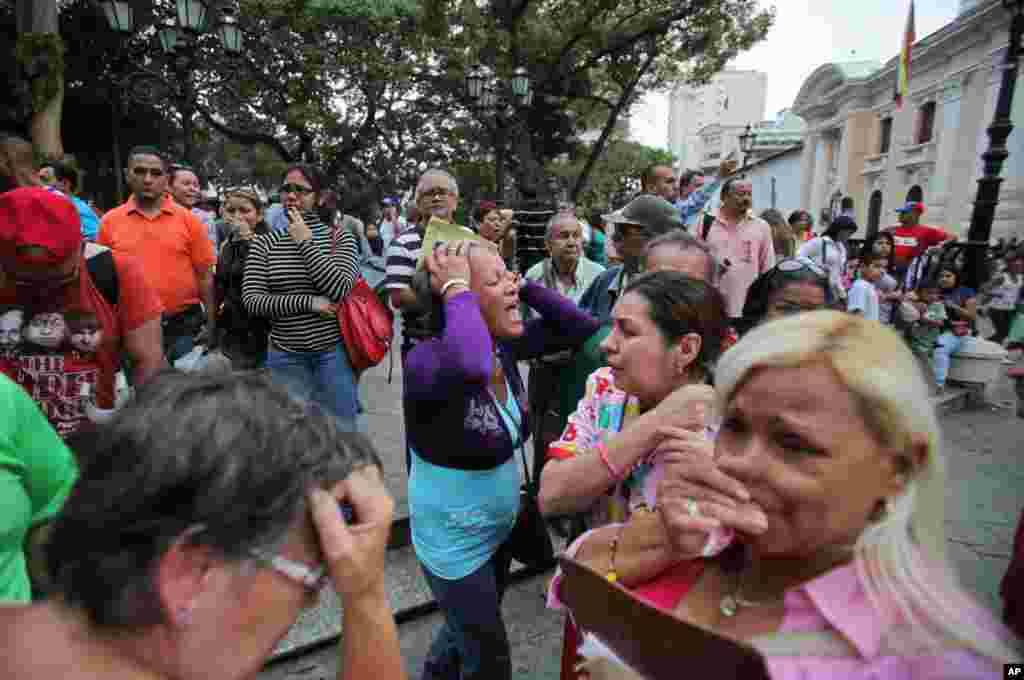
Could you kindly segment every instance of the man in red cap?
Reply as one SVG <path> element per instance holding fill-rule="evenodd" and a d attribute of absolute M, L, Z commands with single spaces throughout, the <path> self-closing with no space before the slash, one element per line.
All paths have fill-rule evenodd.
<path fill-rule="evenodd" d="M 69 201 L 40 187 L 22 187 L 0 194 L 0 309 L 6 310 L 9 321 L 20 323 L 19 329 L 10 329 L 0 360 L 0 370 L 31 394 L 59 434 L 67 438 L 87 420 L 87 407 L 93 403 L 103 410 L 115 407 L 115 376 L 125 355 L 131 361 L 134 383 L 143 384 L 164 366 L 161 342 L 161 303 L 134 259 L 95 244 L 82 242 L 78 212 Z"/>
<path fill-rule="evenodd" d="M 919 202 L 909 202 L 896 210 L 901 224 L 888 230 L 893 235 L 895 244 L 894 259 L 898 271 L 904 272 L 914 258 L 920 256 L 929 248 L 940 244 L 947 240 L 955 238 L 955 235 L 940 229 L 918 223 L 925 210 L 924 204 Z"/>

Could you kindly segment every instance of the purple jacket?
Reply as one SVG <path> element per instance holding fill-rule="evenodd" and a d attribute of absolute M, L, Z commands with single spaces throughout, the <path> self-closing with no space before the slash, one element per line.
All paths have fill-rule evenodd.
<path fill-rule="evenodd" d="M 506 462 L 514 453 L 513 442 L 488 388 L 493 371 L 494 345 L 478 307 L 478 296 L 469 291 L 450 297 L 445 304 L 445 328 L 442 336 L 418 342 L 405 357 L 403 403 L 409 444 L 421 458 L 439 466 L 469 470 L 490 470 Z M 541 316 L 526 323 L 524 334 L 518 338 L 498 342 L 497 352 L 523 417 L 518 441 L 524 441 L 529 437 L 528 405 L 517 362 L 583 344 L 599 327 L 598 322 L 569 299 L 530 281 L 521 290 L 520 299 Z"/>

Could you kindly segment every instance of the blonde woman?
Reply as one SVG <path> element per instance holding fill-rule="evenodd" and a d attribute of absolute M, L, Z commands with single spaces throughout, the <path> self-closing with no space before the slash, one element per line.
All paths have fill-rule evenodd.
<path fill-rule="evenodd" d="M 945 468 L 938 425 L 925 382 L 904 342 L 892 331 L 856 316 L 824 311 L 789 317 L 758 326 L 721 358 L 716 371 L 717 404 L 722 420 L 713 457 L 694 452 L 670 456 L 658 490 L 657 511 L 583 535 L 573 550 L 579 560 L 598 570 L 615 569 L 620 583 L 635 589 L 640 596 L 686 620 L 762 649 L 774 679 L 959 678 L 1001 678 L 1001 664 L 1021 658 L 1014 638 L 959 587 L 945 552 L 944 517 Z M 735 528 L 735 542 L 716 557 L 700 558 L 710 527 Z"/>

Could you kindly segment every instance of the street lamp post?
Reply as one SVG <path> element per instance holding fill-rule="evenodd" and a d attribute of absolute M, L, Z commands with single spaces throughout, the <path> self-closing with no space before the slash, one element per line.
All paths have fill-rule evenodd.
<path fill-rule="evenodd" d="M 750 154 L 756 142 L 756 133 L 753 132 L 751 124 L 747 124 L 744 133 L 739 136 L 740 149 L 743 154 L 743 161 L 742 166 L 746 166 L 748 157 Z"/>
<path fill-rule="evenodd" d="M 195 63 L 199 37 L 211 28 L 208 21 L 212 0 L 175 0 L 175 19 L 157 29 L 157 36 L 162 52 L 166 55 L 175 74 L 177 88 L 161 76 L 149 71 L 132 74 L 125 80 L 137 86 L 144 81 L 162 86 L 163 93 L 172 92 L 182 119 L 183 149 L 184 160 L 194 166 L 193 149 L 193 122 L 196 110 L 195 87 L 191 72 Z M 225 4 L 221 9 L 219 18 L 214 28 L 222 48 L 228 55 L 237 55 L 241 52 L 242 36 L 232 5 Z M 128 0 L 96 0 L 112 30 L 123 35 L 131 35 L 135 29 L 133 12 Z M 161 97 L 150 88 L 143 89 L 150 95 L 142 95 L 137 87 L 128 87 L 129 94 L 155 104 Z"/>
<path fill-rule="evenodd" d="M 495 170 L 496 192 L 499 200 L 504 199 L 505 167 L 505 157 L 510 135 L 517 122 L 517 109 L 527 107 L 532 103 L 533 93 L 528 71 L 522 66 L 516 67 L 509 82 L 505 83 L 497 79 L 487 67 L 477 64 L 470 67 L 466 76 L 466 92 L 475 111 L 491 132 L 495 148 Z"/>
<path fill-rule="evenodd" d="M 996 209 L 998 205 L 1002 179 L 1000 175 L 1004 161 L 1009 155 L 1006 142 L 1012 130 L 1011 111 L 1024 35 L 1024 0 L 1002 0 L 1003 6 L 1014 14 L 1010 23 L 1010 38 L 1002 66 L 1002 76 L 997 104 L 992 123 L 988 128 L 989 144 L 988 150 L 982 156 L 984 167 L 983 175 L 978 181 L 978 188 L 968 234 L 968 268 L 966 284 L 976 289 L 986 280 L 986 256 Z"/>

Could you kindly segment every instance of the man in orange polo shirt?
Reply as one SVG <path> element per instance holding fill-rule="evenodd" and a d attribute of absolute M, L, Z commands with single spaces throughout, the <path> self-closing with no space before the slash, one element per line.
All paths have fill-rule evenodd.
<path fill-rule="evenodd" d="M 215 314 L 212 269 L 217 259 L 204 225 L 191 211 L 176 204 L 167 192 L 169 179 L 167 161 L 156 148 L 136 147 L 129 153 L 126 177 L 132 195 L 126 203 L 108 212 L 101 221 L 98 242 L 114 250 L 131 254 L 141 263 L 151 285 L 159 296 L 165 310 L 162 323 L 164 351 L 171 363 L 191 351 L 196 341 L 213 336 Z"/>

